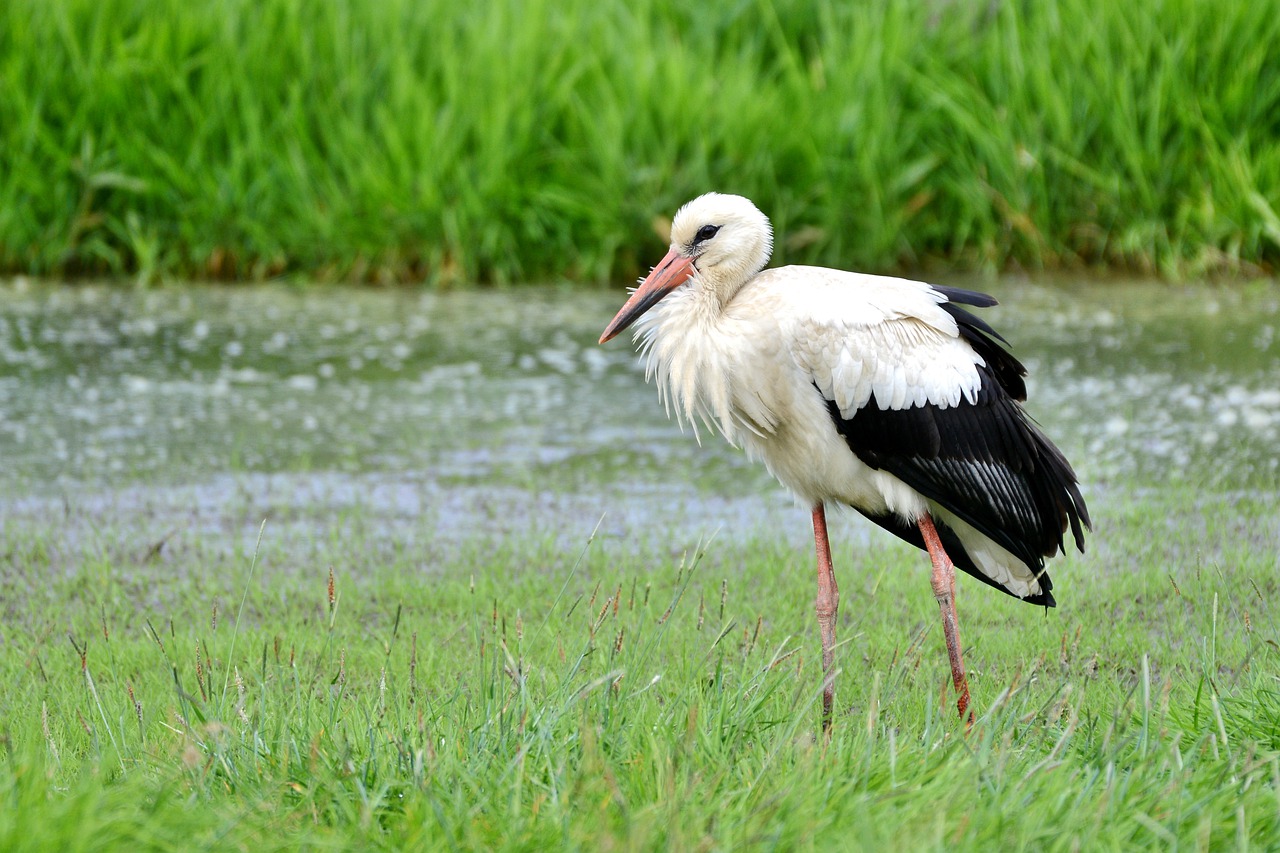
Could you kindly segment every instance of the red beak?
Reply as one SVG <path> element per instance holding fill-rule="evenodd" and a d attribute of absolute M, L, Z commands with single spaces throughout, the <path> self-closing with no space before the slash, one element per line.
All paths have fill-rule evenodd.
<path fill-rule="evenodd" d="M 689 279 L 696 271 L 692 258 L 681 255 L 677 250 L 672 249 L 649 274 L 622 307 L 607 327 L 600 338 L 599 343 L 605 343 L 627 328 L 671 291 Z"/>

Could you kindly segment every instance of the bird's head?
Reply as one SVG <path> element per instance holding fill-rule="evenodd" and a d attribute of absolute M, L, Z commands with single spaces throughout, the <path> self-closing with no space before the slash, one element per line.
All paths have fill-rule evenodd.
<path fill-rule="evenodd" d="M 672 221 L 670 250 L 642 282 L 602 334 L 599 342 L 604 343 L 623 331 L 674 289 L 690 281 L 715 293 L 723 305 L 747 281 L 766 265 L 772 250 L 772 228 L 768 219 L 751 201 L 741 196 L 713 192 L 702 195 L 681 207 Z"/>

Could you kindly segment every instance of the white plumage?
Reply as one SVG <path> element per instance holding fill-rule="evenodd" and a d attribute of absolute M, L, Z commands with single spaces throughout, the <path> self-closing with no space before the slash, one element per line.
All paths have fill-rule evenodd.
<path fill-rule="evenodd" d="M 696 428 L 701 420 L 763 463 L 796 497 L 812 507 L 819 550 L 820 624 L 823 620 L 824 571 L 830 573 L 823 508 L 830 501 L 852 506 L 890 531 L 930 551 L 944 623 L 955 608 L 944 588 L 952 557 L 961 568 L 1019 598 L 1052 605 L 1042 558 L 1058 551 L 1069 526 L 1080 543 L 1080 523 L 1089 519 L 1067 461 L 1021 412 L 1023 367 L 999 345 L 993 329 L 954 303 L 986 306 L 995 302 L 986 296 L 902 279 L 802 266 L 765 270 L 773 238 L 768 220 L 747 198 L 711 193 L 686 204 L 673 219 L 671 249 L 605 330 L 602 343 L 631 324 L 668 411 Z M 962 705 L 968 702 L 956 635 L 952 665 Z M 830 576 L 829 604 L 834 620 L 836 582 Z M 824 625 L 824 661 L 829 662 L 828 627 Z M 823 699 L 829 720 L 830 682 Z"/>
<path fill-rule="evenodd" d="M 814 384 L 849 417 L 867 404 L 873 392 L 883 409 L 930 403 L 944 407 L 975 399 L 979 378 L 976 367 L 984 361 L 959 335 L 956 320 L 940 308 L 941 295 L 919 282 L 802 266 L 764 271 L 750 280 L 717 315 L 713 288 L 692 286 L 676 290 L 638 321 L 637 334 L 646 348 L 650 376 L 658 375 L 686 415 L 709 407 L 721 427 L 733 420 L 733 412 L 723 410 L 729 391 L 707 386 L 718 381 L 749 386 L 746 395 L 785 395 L 790 388 L 753 379 L 754 371 L 772 370 L 783 355 L 806 384 Z M 732 429 L 721 429 L 732 443 L 735 439 Z"/>

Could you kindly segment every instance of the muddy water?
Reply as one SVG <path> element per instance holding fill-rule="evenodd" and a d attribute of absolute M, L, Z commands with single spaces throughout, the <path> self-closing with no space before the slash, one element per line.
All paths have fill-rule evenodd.
<path fill-rule="evenodd" d="M 337 512 L 356 512 L 372 527 L 398 537 L 462 536 L 483 527 L 586 535 L 605 512 L 607 529 L 621 536 L 657 524 L 692 532 L 742 528 L 794 514 L 789 498 L 720 439 L 704 434 L 701 445 L 666 419 L 626 340 L 599 347 L 594 341 L 625 293 L 540 290 L 468 293 L 195 286 L 147 291 L 100 286 L 61 287 L 9 281 L 0 286 L 0 501 L 7 526 L 56 514 L 124 528 L 141 520 L 151 529 L 201 529 L 251 535 L 263 517 L 310 518 L 323 529 Z M 1009 339 L 1030 370 L 1030 410 L 1073 460 L 1088 491 L 1152 487 L 1177 479 L 1219 491 L 1277 488 L 1280 477 L 1280 288 L 1273 283 L 1231 287 L 1003 280 L 957 283 L 993 292 L 1003 304 L 983 314 Z"/>

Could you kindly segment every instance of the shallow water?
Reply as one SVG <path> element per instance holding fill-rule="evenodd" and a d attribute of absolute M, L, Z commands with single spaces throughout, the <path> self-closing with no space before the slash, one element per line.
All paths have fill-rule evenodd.
<path fill-rule="evenodd" d="M 333 512 L 354 508 L 395 537 L 461 536 L 483 527 L 584 536 L 606 512 L 605 530 L 621 536 L 655 524 L 694 534 L 719 528 L 740 529 L 794 514 L 790 498 L 720 438 L 703 433 L 701 446 L 667 419 L 626 340 L 599 347 L 595 338 L 626 295 L 620 287 L 604 293 L 542 289 L 466 293 L 200 286 L 144 291 L 104 286 L 59 287 L 11 281 L 0 290 L 0 502 L 8 525 L 55 510 L 69 517 L 87 513 L 99 525 L 198 528 L 251 536 L 263 516 L 312 518 L 322 528 Z M 1030 410 L 1074 462 L 1090 498 L 1114 488 L 1154 488 L 1178 480 L 1216 491 L 1275 490 L 1280 479 L 1280 289 L 1271 283 L 1234 287 L 1002 280 L 951 282 L 992 292 L 1003 304 L 984 312 L 1029 367 Z"/>

